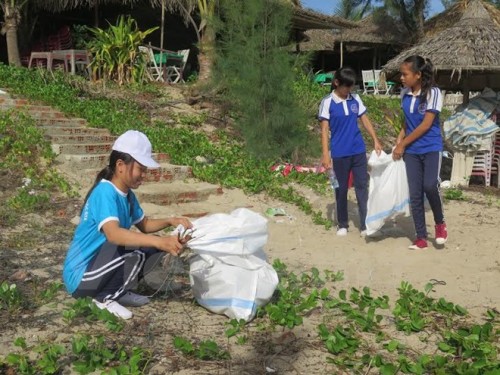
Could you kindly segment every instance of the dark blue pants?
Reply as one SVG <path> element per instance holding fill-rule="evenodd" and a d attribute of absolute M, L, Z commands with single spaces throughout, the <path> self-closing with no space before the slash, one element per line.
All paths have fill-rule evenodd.
<path fill-rule="evenodd" d="M 367 160 L 365 153 L 350 156 L 337 158 L 332 158 L 334 170 L 340 186 L 335 190 L 337 222 L 339 228 L 348 228 L 348 202 L 347 200 L 349 175 L 352 170 L 354 185 L 358 206 L 360 222 L 360 230 L 365 230 L 366 226 L 365 222 L 367 213 L 368 191 L 368 183 Z"/>
<path fill-rule="evenodd" d="M 427 234 L 425 218 L 424 195 L 426 196 L 432 210 L 434 217 L 435 224 L 442 224 L 444 220 L 443 210 L 439 187 L 440 182 L 441 152 L 431 152 L 424 154 L 411 154 L 405 153 L 403 157 L 405 162 L 410 196 L 410 205 L 417 238 L 427 239 Z"/>
<path fill-rule="evenodd" d="M 148 272 L 149 265 L 157 261 L 153 258 L 162 257 L 164 253 L 152 248 L 126 248 L 106 241 L 101 247 L 96 255 L 89 264 L 77 289 L 72 295 L 75 299 L 89 296 L 101 302 L 109 300 L 116 300 L 128 290 L 132 289 L 137 285 L 138 279 Z"/>

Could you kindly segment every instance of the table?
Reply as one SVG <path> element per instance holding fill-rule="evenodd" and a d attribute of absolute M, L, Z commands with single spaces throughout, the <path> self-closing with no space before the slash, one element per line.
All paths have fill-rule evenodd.
<path fill-rule="evenodd" d="M 56 50 L 52 51 L 52 60 L 63 60 L 66 67 L 68 62 L 70 63 L 70 70 L 71 74 L 76 74 L 76 65 L 83 65 L 84 67 L 90 63 L 90 57 L 88 51 L 84 50 L 69 49 L 67 50 Z"/>
<path fill-rule="evenodd" d="M 28 68 L 31 68 L 33 60 L 46 60 L 47 62 L 47 69 L 50 70 L 52 69 L 52 65 L 53 57 L 52 52 L 31 52 Z"/>
<path fill-rule="evenodd" d="M 173 52 L 163 52 L 162 54 L 158 53 L 154 54 L 154 57 L 156 64 L 167 65 L 173 65 L 168 63 L 170 62 L 178 63 L 182 62 L 183 56 L 177 53 Z"/>
<path fill-rule="evenodd" d="M 334 74 L 331 72 L 329 73 L 317 73 L 314 77 L 314 82 L 315 82 L 321 85 L 330 85 L 332 82 L 334 78 Z"/>

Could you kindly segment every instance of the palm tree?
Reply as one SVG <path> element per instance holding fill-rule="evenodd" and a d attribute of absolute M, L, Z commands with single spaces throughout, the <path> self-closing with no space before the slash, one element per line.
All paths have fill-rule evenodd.
<path fill-rule="evenodd" d="M 426 13 L 429 9 L 430 5 L 430 0 L 383 0 L 383 10 L 387 16 L 391 16 L 401 21 L 405 27 L 414 38 L 416 41 L 424 37 L 424 21 Z"/>
<path fill-rule="evenodd" d="M 21 66 L 20 56 L 18 46 L 17 32 L 19 24 L 21 21 L 21 10 L 27 0 L 1 0 L 0 5 L 4 15 L 4 20 L 2 24 L 2 34 L 6 34 L 6 40 L 9 65 Z"/>
<path fill-rule="evenodd" d="M 372 0 L 342 0 L 335 10 L 335 15 L 350 20 L 357 21 L 365 17 L 367 13 L 371 10 L 372 6 Z"/>

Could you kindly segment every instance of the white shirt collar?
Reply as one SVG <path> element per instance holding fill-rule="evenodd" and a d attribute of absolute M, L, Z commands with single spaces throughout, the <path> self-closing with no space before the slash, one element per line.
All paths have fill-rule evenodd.
<path fill-rule="evenodd" d="M 333 101 L 337 104 L 339 104 L 345 101 L 352 99 L 352 95 L 350 93 L 346 99 L 344 99 L 340 98 L 335 92 L 336 91 L 332 91 L 332 93 L 331 93 Z"/>
<path fill-rule="evenodd" d="M 122 191 L 114 184 L 109 180 L 107 180 L 103 178 L 100 182 L 107 183 L 111 184 L 114 188 L 121 196 L 126 197 L 128 196 L 128 194 Z"/>
<path fill-rule="evenodd" d="M 414 96 L 417 97 L 415 96 L 420 96 L 421 92 L 421 89 L 420 89 L 415 93 L 412 92 L 411 88 L 407 88 L 407 92 L 406 95 Z"/>

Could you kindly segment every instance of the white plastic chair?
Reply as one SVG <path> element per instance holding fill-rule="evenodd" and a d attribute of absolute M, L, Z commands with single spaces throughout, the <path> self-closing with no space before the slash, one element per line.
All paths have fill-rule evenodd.
<path fill-rule="evenodd" d="M 488 187 L 491 185 L 491 176 L 498 173 L 498 167 L 493 167 L 494 155 L 494 141 L 495 137 L 492 137 L 492 141 L 490 149 L 485 150 L 480 150 L 475 153 L 472 169 L 471 176 L 479 176 L 484 178 L 485 186 Z"/>
<path fill-rule="evenodd" d="M 366 94 L 371 93 L 376 94 L 378 93 L 376 81 L 375 76 L 375 74 L 373 70 L 362 70 L 363 88 L 363 94 Z"/>
<path fill-rule="evenodd" d="M 166 78 L 168 83 L 173 83 L 184 82 L 183 75 L 184 69 L 186 65 L 189 55 L 190 51 L 191 50 L 187 49 L 177 51 L 178 54 L 182 56 L 182 59 L 178 60 L 170 60 L 173 62 L 172 66 L 167 58 L 167 62 L 166 73 Z"/>
<path fill-rule="evenodd" d="M 152 48 L 145 46 L 139 46 L 139 51 L 144 54 L 145 54 L 147 66 L 146 67 L 146 73 L 151 81 L 157 81 L 164 82 L 162 71 L 156 62 Z"/>
<path fill-rule="evenodd" d="M 386 77 L 382 70 L 374 70 L 374 77 L 376 88 L 375 86 L 376 94 L 386 94 L 389 92 L 390 88 L 387 83 Z"/>

